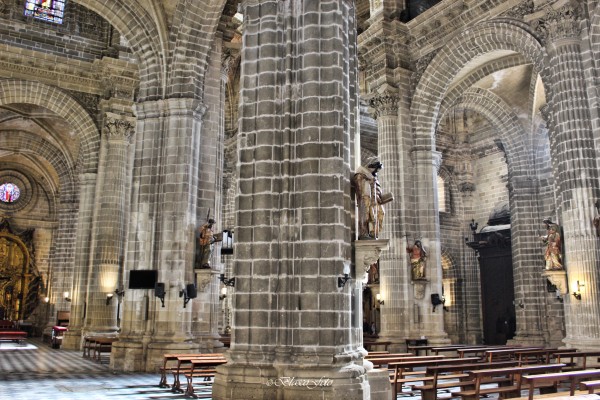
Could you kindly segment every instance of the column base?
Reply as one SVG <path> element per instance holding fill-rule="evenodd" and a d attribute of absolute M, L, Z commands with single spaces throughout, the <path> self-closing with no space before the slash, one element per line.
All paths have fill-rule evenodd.
<path fill-rule="evenodd" d="M 507 345 L 535 346 L 546 346 L 546 340 L 542 334 L 533 334 L 529 333 L 517 332 L 515 336 L 511 339 L 507 341 Z"/>
<path fill-rule="evenodd" d="M 73 328 L 69 327 L 67 332 L 63 336 L 61 348 L 65 349 L 72 350 L 81 350 L 82 340 L 82 328 Z"/>
<path fill-rule="evenodd" d="M 329 367 L 312 365 L 298 366 L 299 365 L 275 367 L 271 364 L 237 364 L 228 362 L 228 364 L 218 367 L 213 387 L 212 398 L 218 400 L 312 400 L 316 398 L 327 400 L 357 400 L 370 399 L 371 390 L 366 372 L 364 367 L 353 363 L 343 366 L 333 366 Z"/>
<path fill-rule="evenodd" d="M 151 341 L 154 339 L 147 337 L 125 337 L 121 336 L 117 342 L 113 343 L 111 357 L 110 366 L 112 370 L 124 372 L 157 372 L 163 364 L 163 356 L 167 353 L 199 353 L 199 344 L 190 342 L 177 342 Z"/>
<path fill-rule="evenodd" d="M 563 342 L 567 348 L 575 348 L 581 351 L 600 351 L 600 338 L 586 338 L 568 337 L 564 339 L 563 338 Z"/>

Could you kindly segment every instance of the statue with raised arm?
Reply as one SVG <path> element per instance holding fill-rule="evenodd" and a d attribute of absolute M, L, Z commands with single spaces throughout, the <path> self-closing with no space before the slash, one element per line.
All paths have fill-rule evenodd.
<path fill-rule="evenodd" d="M 406 249 L 409 254 L 411 266 L 411 274 L 412 280 L 421 280 L 425 279 L 425 273 L 427 253 L 420 240 L 416 240 L 413 245 L 408 245 Z"/>
<path fill-rule="evenodd" d="M 222 236 L 213 233 L 212 228 L 215 222 L 211 217 L 207 222 L 200 227 L 198 231 L 198 256 L 199 260 L 198 266 L 202 269 L 206 269 L 210 268 L 210 258 L 212 254 L 214 243 L 222 240 Z"/>

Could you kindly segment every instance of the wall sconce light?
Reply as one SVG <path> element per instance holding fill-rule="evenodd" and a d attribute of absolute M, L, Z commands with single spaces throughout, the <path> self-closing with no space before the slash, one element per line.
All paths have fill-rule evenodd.
<path fill-rule="evenodd" d="M 222 287 L 220 293 L 221 293 L 219 297 L 219 300 L 224 300 L 227 296 L 227 289 L 226 287 Z"/>
<path fill-rule="evenodd" d="M 478 227 L 478 223 L 473 220 L 475 219 L 472 219 L 471 224 L 470 222 L 469 226 L 473 234 L 474 236 Z"/>
<path fill-rule="evenodd" d="M 578 281 L 576 281 L 576 290 L 572 293 L 574 297 L 578 300 L 581 300 L 582 296 L 581 295 L 581 288 L 586 285 L 583 284 Z"/>
<path fill-rule="evenodd" d="M 376 300 L 379 305 L 385 305 L 384 300 L 381 299 L 381 295 L 382 294 L 378 293 L 376 295 Z"/>
<path fill-rule="evenodd" d="M 125 292 L 125 290 L 124 289 L 120 289 L 116 288 L 114 293 L 120 298 L 124 296 Z"/>
<path fill-rule="evenodd" d="M 345 277 L 338 277 L 338 288 L 341 288 L 345 286 L 346 282 L 350 279 L 349 274 L 345 273 L 344 276 Z"/>
<path fill-rule="evenodd" d="M 107 293 L 106 296 L 106 304 L 107 306 L 111 304 L 113 296 L 114 296 L 114 293 Z"/>
<path fill-rule="evenodd" d="M 229 279 L 225 277 L 225 274 L 220 274 L 219 280 L 226 286 L 230 286 L 233 287 L 235 286 L 235 277 Z"/>
<path fill-rule="evenodd" d="M 50 300 L 48 296 L 45 296 L 47 297 L 43 297 L 45 298 L 43 299 L 45 303 L 49 303 L 49 299 Z"/>
<path fill-rule="evenodd" d="M 438 293 L 435 293 L 431 294 L 431 303 L 433 306 L 432 312 L 435 312 L 436 307 L 439 305 L 440 305 L 444 304 L 444 300 Z"/>
<path fill-rule="evenodd" d="M 68 302 L 70 302 L 73 300 L 70 297 L 70 293 L 67 291 L 66 290 L 63 294 L 63 299 Z"/>
<path fill-rule="evenodd" d="M 350 279 L 349 272 L 350 274 L 350 263 L 348 262 L 344 262 L 343 272 L 344 276 L 342 277 L 338 277 L 338 288 L 343 288 L 348 280 Z"/>
<path fill-rule="evenodd" d="M 156 282 L 158 283 L 155 283 L 154 291 L 155 293 L 154 295 L 160 299 L 162 304 L 162 307 L 165 307 L 164 301 L 165 293 L 165 284 L 161 282 Z"/>
<path fill-rule="evenodd" d="M 179 291 L 179 298 L 183 297 L 183 308 L 186 308 L 187 303 L 192 299 L 196 298 L 197 297 L 197 293 L 196 286 L 193 284 L 187 284 L 185 288 Z"/>

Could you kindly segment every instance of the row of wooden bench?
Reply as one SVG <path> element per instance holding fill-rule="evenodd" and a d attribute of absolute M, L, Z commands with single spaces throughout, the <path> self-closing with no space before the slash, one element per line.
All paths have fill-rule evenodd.
<path fill-rule="evenodd" d="M 89 336 L 84 338 L 83 347 L 82 345 L 83 353 L 83 357 L 88 358 L 94 361 L 101 363 L 102 361 L 102 354 L 106 353 L 110 354 L 112 350 L 112 344 L 118 340 L 118 338 L 113 336 Z"/>
<path fill-rule="evenodd" d="M 437 399 L 437 390 L 457 388 L 459 392 L 453 392 L 465 399 L 478 399 L 483 395 L 495 393 L 518 397 L 522 387 L 529 389 L 531 399 L 535 388 L 545 391 L 556 391 L 558 382 L 562 379 L 570 382 L 572 393 L 576 382 L 582 379 L 600 376 L 600 370 L 586 370 L 587 358 L 600 356 L 600 352 L 575 352 L 575 350 L 514 347 L 505 346 L 493 348 L 481 346 L 476 347 L 454 346 L 442 346 L 428 349 L 437 355 L 425 356 L 418 356 L 408 353 L 386 354 L 370 354 L 366 358 L 378 367 L 385 367 L 391 370 L 391 380 L 394 399 L 403 385 L 410 385 L 415 390 L 421 391 L 424 400 Z M 591 381 L 584 386 L 591 392 L 600 385 Z M 448 358 L 439 354 L 445 352 L 454 353 L 454 358 Z M 465 357 L 471 354 L 475 357 Z M 560 362 L 566 359 L 570 362 Z"/>
<path fill-rule="evenodd" d="M 558 383 L 562 381 L 569 382 L 570 394 L 576 393 L 576 385 L 583 379 L 600 378 L 600 369 L 586 369 L 586 361 L 588 357 L 600 356 L 597 352 L 577 352 L 573 350 L 514 347 L 479 347 L 439 346 L 436 355 L 418 356 L 411 353 L 402 353 L 372 352 L 365 358 L 376 367 L 390 369 L 390 380 L 394 400 L 403 387 L 411 387 L 413 391 L 421 392 L 423 400 L 437 399 L 438 390 L 458 389 L 454 394 L 466 400 L 478 399 L 482 396 L 496 393 L 505 396 L 520 396 L 521 390 L 528 390 L 530 400 L 536 388 L 541 393 L 556 392 Z M 199 354 L 164 354 L 159 387 L 170 387 L 173 392 L 184 392 L 186 396 L 194 397 L 194 378 L 202 378 L 201 383 L 211 384 L 218 365 L 227 363 L 222 353 L 201 353 Z M 600 387 L 600 381 L 591 380 L 582 383 L 582 388 L 591 392 Z M 186 391 L 182 389 L 180 377 L 182 374 L 187 380 Z M 173 384 L 169 386 L 167 379 L 168 374 L 173 374 Z M 440 353 L 453 353 L 450 357 Z M 476 356 L 466 357 L 468 353 Z"/>

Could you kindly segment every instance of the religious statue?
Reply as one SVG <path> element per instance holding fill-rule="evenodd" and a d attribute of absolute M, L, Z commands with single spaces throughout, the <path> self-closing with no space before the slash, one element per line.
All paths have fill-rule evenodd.
<path fill-rule="evenodd" d="M 545 246 L 544 258 L 545 260 L 545 270 L 563 270 L 562 257 L 562 242 L 561 238 L 560 227 L 547 218 L 542 221 L 546 224 L 547 234 L 541 238 Z"/>
<path fill-rule="evenodd" d="M 411 272 L 412 280 L 425 280 L 425 272 L 427 253 L 420 240 L 416 240 L 413 245 L 408 245 L 406 249 L 410 256 L 411 268 Z"/>
<path fill-rule="evenodd" d="M 354 176 L 353 181 L 356 193 L 356 199 L 358 207 L 358 231 L 359 239 L 377 239 L 381 231 L 385 212 L 384 211 L 383 205 L 393 200 L 393 194 L 389 193 L 383 194 L 377 175 L 378 171 L 383 168 L 383 164 L 377 160 L 373 160 L 366 167 L 360 166 Z"/>
<path fill-rule="evenodd" d="M 199 268 L 204 269 L 210 268 L 210 256 L 211 258 L 214 243 L 222 240 L 221 234 L 214 234 L 212 230 L 215 220 L 211 218 L 199 228 L 198 237 L 198 245 Z"/>

